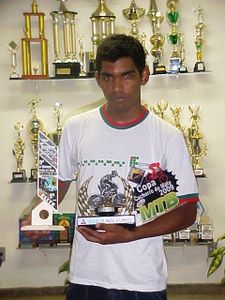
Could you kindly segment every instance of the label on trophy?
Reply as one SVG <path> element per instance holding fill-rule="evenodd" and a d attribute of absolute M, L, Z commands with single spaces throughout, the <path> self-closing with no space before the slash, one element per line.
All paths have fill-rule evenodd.
<path fill-rule="evenodd" d="M 58 172 L 57 164 L 58 156 L 58 148 L 43 132 L 39 131 L 38 136 L 38 145 L 39 149 L 38 156 L 39 154 L 38 165 L 38 174 L 37 191 L 37 195 L 51 207 L 54 211 L 58 211 L 58 182 L 57 178 Z"/>

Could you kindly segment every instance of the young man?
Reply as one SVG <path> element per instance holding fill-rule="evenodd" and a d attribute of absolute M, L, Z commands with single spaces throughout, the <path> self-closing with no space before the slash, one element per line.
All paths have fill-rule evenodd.
<path fill-rule="evenodd" d="M 71 257 L 69 279 L 70 283 L 67 295 L 67 300 L 77 300 L 132 299 L 147 300 L 166 299 L 167 267 L 163 247 L 162 235 L 180 230 L 188 227 L 195 221 L 196 213 L 197 189 L 188 152 L 182 135 L 179 131 L 150 112 L 141 103 L 141 87 L 147 83 L 149 78 L 149 70 L 146 65 L 144 49 L 140 43 L 132 37 L 124 35 L 112 35 L 104 40 L 98 48 L 96 60 L 96 80 L 106 99 L 106 103 L 101 107 L 74 117 L 67 122 L 64 128 L 60 144 L 59 159 L 60 199 L 62 200 L 68 189 L 71 181 L 76 180 L 77 188 L 77 216 L 81 215 L 86 210 L 85 206 L 92 195 L 105 195 L 107 187 L 116 193 L 118 189 L 123 194 L 124 182 L 130 187 L 134 196 L 137 191 L 137 186 L 141 187 L 140 181 L 130 180 L 128 176 L 131 168 L 131 161 L 134 157 L 139 164 L 144 166 L 157 165 L 162 169 L 175 174 L 177 181 L 177 193 L 180 203 L 175 209 L 148 223 L 128 230 L 122 226 L 114 224 L 97 224 L 95 229 L 84 226 L 76 227 Z"/>

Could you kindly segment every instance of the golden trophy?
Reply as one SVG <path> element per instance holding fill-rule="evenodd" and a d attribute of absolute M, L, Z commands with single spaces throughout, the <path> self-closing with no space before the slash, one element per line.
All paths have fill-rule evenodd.
<path fill-rule="evenodd" d="M 164 114 L 168 107 L 168 102 L 163 99 L 162 99 L 154 106 L 153 107 L 153 112 L 160 117 L 160 118 L 165 119 L 165 115 Z"/>
<path fill-rule="evenodd" d="M 130 5 L 129 8 L 123 9 L 122 12 L 123 16 L 131 23 L 131 28 L 130 35 L 136 38 L 140 41 L 141 39 L 140 35 L 139 37 L 139 32 L 137 24 L 144 16 L 145 14 L 145 9 L 143 8 L 138 8 L 134 0 L 132 0 Z"/>
<path fill-rule="evenodd" d="M 180 53 L 179 48 L 180 38 L 180 34 L 177 29 L 179 21 L 180 15 L 179 11 L 177 10 L 178 0 L 167 0 L 167 6 L 168 10 L 166 14 L 168 22 L 171 28 L 171 32 L 168 36 L 168 40 L 169 42 L 172 46 L 172 53 L 170 57 L 170 68 L 169 73 L 178 73 L 180 68 Z"/>
<path fill-rule="evenodd" d="M 153 74 L 163 74 L 167 73 L 166 71 L 166 67 L 161 63 L 163 54 L 163 46 L 165 41 L 165 37 L 161 34 L 160 29 L 161 23 L 163 22 L 164 16 L 159 12 L 157 8 L 156 1 L 154 0 L 150 0 L 150 7 L 147 16 L 148 17 L 152 27 L 153 34 L 150 39 L 150 41 L 153 47 L 152 46 L 151 53 L 154 58 L 155 58 L 153 64 Z"/>
<path fill-rule="evenodd" d="M 12 178 L 11 182 L 15 183 L 16 182 L 26 182 L 27 180 L 26 173 L 24 169 L 23 168 L 23 162 L 25 146 L 25 142 L 24 141 L 21 137 L 21 133 L 23 130 L 24 126 L 19 122 L 17 122 L 14 126 L 15 131 L 16 129 L 17 134 L 17 138 L 15 142 L 14 143 L 14 148 L 12 151 L 14 156 L 16 160 L 16 171 L 12 173 Z"/>
<path fill-rule="evenodd" d="M 45 37 L 44 22 L 44 18 L 45 14 L 38 11 L 38 6 L 35 0 L 34 0 L 32 4 L 32 12 L 27 12 L 23 13 L 25 20 L 25 25 L 24 32 L 25 36 L 22 40 L 22 52 L 23 72 L 22 79 L 43 79 L 48 77 L 48 42 Z M 38 31 L 37 36 L 32 36 L 32 29 L 31 27 L 36 19 L 38 22 Z M 38 46 L 41 49 L 37 49 Z M 41 67 L 38 67 L 40 63 Z"/>
<path fill-rule="evenodd" d="M 187 136 L 188 143 L 187 144 L 191 156 L 194 172 L 196 177 L 205 177 L 205 175 L 200 161 L 202 156 L 206 156 L 207 152 L 207 144 L 202 142 L 202 141 L 204 137 L 202 133 L 200 132 L 199 123 L 200 118 L 199 114 L 200 106 L 193 104 L 188 107 L 189 110 L 191 114 L 191 125 L 188 127 Z"/>
<path fill-rule="evenodd" d="M 92 39 L 94 57 L 96 57 L 97 48 L 103 39 L 110 35 L 115 33 L 115 21 L 116 17 L 115 16 L 108 8 L 105 3 L 105 0 L 98 0 L 98 6 L 94 13 L 93 12 L 90 18 L 92 25 L 92 36 L 91 41 Z"/>
<path fill-rule="evenodd" d="M 182 73 L 186 73 L 188 72 L 187 68 L 185 64 L 185 54 L 184 39 L 184 33 L 182 32 L 180 32 L 180 65 L 179 72 Z"/>
<path fill-rule="evenodd" d="M 56 130 L 53 132 L 48 134 L 48 137 L 57 145 L 59 145 L 60 140 L 62 131 L 61 117 L 62 115 L 63 108 L 62 104 L 58 101 L 56 101 L 54 105 L 54 112 L 56 117 L 57 123 Z"/>
<path fill-rule="evenodd" d="M 195 41 L 196 53 L 197 62 L 195 64 L 194 68 L 194 72 L 201 72 L 205 71 L 205 65 L 203 61 L 203 54 L 202 50 L 204 42 L 203 36 L 205 27 L 204 20 L 204 12 L 200 5 L 196 11 L 198 14 L 198 22 L 195 27 L 196 33 Z"/>
<path fill-rule="evenodd" d="M 8 45 L 8 48 L 11 54 L 11 65 L 13 69 L 12 73 L 10 75 L 10 79 L 15 79 L 19 78 L 19 75 L 16 71 L 17 63 L 17 51 L 19 48 L 19 47 L 16 43 L 15 41 L 11 41 Z"/>
<path fill-rule="evenodd" d="M 182 131 L 184 130 L 184 129 L 181 124 L 180 121 L 180 116 L 183 109 L 181 106 L 173 105 L 174 106 L 170 107 L 171 113 L 172 111 L 173 120 L 172 124 L 177 128 Z"/>
<path fill-rule="evenodd" d="M 80 65 L 77 61 L 76 40 L 76 31 L 75 20 L 78 13 L 77 12 L 68 10 L 65 5 L 66 0 L 56 0 L 61 2 L 58 11 L 52 11 L 50 14 L 52 18 L 53 36 L 54 55 L 55 75 L 57 77 L 65 78 L 70 77 L 78 77 L 80 70 Z M 61 52 L 61 46 L 62 42 L 64 45 L 64 53 L 63 58 Z"/>
<path fill-rule="evenodd" d="M 34 158 L 34 164 L 32 169 L 31 170 L 31 175 L 29 179 L 32 182 L 37 180 L 38 159 L 38 134 L 39 130 L 43 131 L 44 130 L 44 126 L 42 121 L 37 117 L 36 111 L 37 105 L 40 101 L 36 100 L 33 99 L 29 104 L 31 104 L 31 118 L 29 122 L 28 123 L 28 130 L 30 137 L 31 148 Z"/>

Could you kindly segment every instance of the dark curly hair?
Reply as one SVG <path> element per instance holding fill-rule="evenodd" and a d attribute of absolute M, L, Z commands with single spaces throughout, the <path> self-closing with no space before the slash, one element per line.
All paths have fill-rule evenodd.
<path fill-rule="evenodd" d="M 101 71 L 102 61 L 107 61 L 114 62 L 120 58 L 126 57 L 130 57 L 133 61 L 136 67 L 141 74 L 146 65 L 146 55 L 143 47 L 141 43 L 134 37 L 123 34 L 114 34 L 104 39 L 98 47 L 96 57 L 96 69 L 99 73 Z"/>

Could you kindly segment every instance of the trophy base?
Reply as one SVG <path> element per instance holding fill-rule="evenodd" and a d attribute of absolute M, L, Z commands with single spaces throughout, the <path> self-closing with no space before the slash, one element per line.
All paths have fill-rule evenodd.
<path fill-rule="evenodd" d="M 21 227 L 21 231 L 64 231 L 65 229 L 65 227 L 64 226 L 56 225 L 26 225 Z"/>
<path fill-rule="evenodd" d="M 36 75 L 38 74 L 34 75 L 22 75 L 22 79 L 29 80 L 30 79 L 35 80 L 39 80 L 46 79 L 50 76 L 46 75 L 42 75 L 44 74 Z"/>
<path fill-rule="evenodd" d="M 95 225 L 99 223 L 110 224 L 114 224 L 121 225 L 127 228 L 127 227 L 130 228 L 135 227 L 136 222 L 135 217 L 134 215 L 117 215 L 115 216 L 100 216 L 82 217 L 78 217 L 78 226 L 86 226 L 95 227 Z"/>
<path fill-rule="evenodd" d="M 179 73 L 188 73 L 187 67 L 185 66 L 180 66 L 179 71 Z"/>
<path fill-rule="evenodd" d="M 29 179 L 30 182 L 36 182 L 37 180 L 37 169 L 31 169 L 31 175 Z"/>
<path fill-rule="evenodd" d="M 170 58 L 170 68 L 169 73 L 173 74 L 177 74 L 179 72 L 180 66 L 180 58 L 178 57 L 174 57 Z"/>
<path fill-rule="evenodd" d="M 165 66 L 160 64 L 157 62 L 155 63 L 153 63 L 153 75 L 161 74 L 165 74 L 167 73 L 166 68 Z"/>
<path fill-rule="evenodd" d="M 203 170 L 201 169 L 195 169 L 194 171 L 194 175 L 197 177 L 206 177 L 206 175 L 205 175 Z"/>
<path fill-rule="evenodd" d="M 66 63 L 54 63 L 55 67 L 55 78 L 79 78 L 80 71 L 80 63 L 78 62 L 70 62 Z"/>
<path fill-rule="evenodd" d="M 194 67 L 194 72 L 204 72 L 205 70 L 205 66 L 204 62 L 196 62 L 196 63 Z"/>
<path fill-rule="evenodd" d="M 27 182 L 27 178 L 26 175 L 25 170 L 23 170 L 19 172 L 13 172 L 12 174 L 12 178 L 10 182 L 13 183 Z"/>

